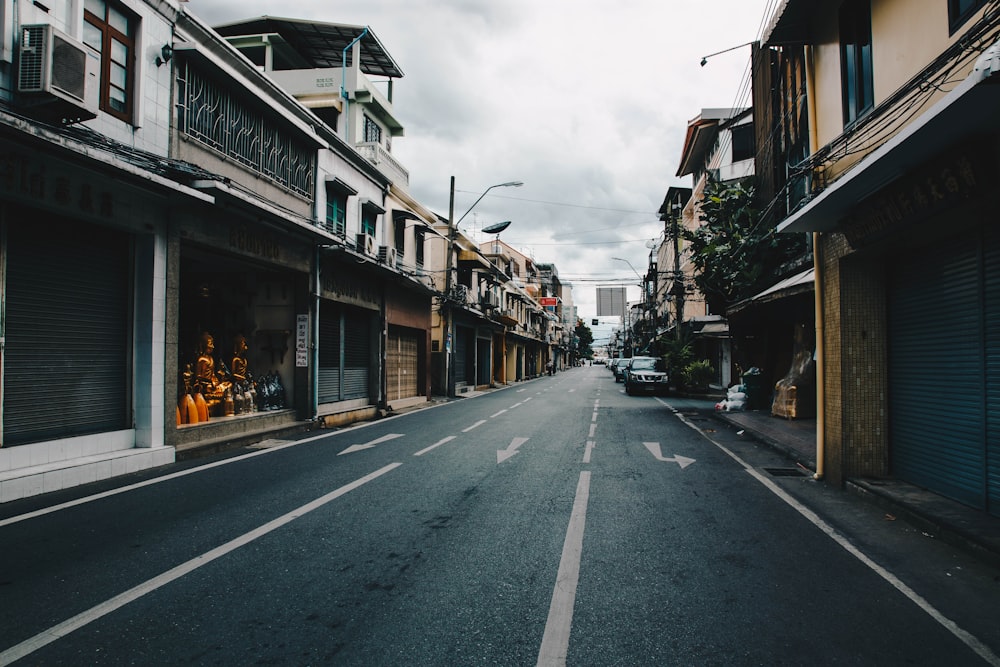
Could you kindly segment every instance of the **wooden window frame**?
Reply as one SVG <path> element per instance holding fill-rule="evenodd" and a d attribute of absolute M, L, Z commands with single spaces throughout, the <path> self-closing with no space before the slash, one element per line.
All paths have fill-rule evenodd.
<path fill-rule="evenodd" d="M 100 110 L 128 123 L 132 123 L 134 118 L 136 80 L 137 72 L 135 34 L 136 36 L 139 20 L 122 5 L 112 0 L 104 0 L 105 13 L 103 17 L 99 17 L 88 9 L 84 8 L 84 21 L 101 33 L 100 64 Z M 126 48 L 126 63 L 116 63 L 125 69 L 125 81 L 123 86 L 116 85 L 112 80 L 112 65 L 115 64 L 112 46 L 116 41 Z M 127 20 L 129 34 L 123 33 L 112 25 L 109 13 L 115 10 Z M 119 109 L 113 106 L 111 93 L 113 88 L 122 91 L 124 98 L 124 109 Z"/>

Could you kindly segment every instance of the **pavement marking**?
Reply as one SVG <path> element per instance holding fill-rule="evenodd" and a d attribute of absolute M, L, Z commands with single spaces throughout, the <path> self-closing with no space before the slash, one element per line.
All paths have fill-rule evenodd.
<path fill-rule="evenodd" d="M 579 578 L 587 507 L 589 498 L 591 472 L 583 471 L 580 475 L 553 593 L 546 625 L 537 661 L 538 667 L 564 667 L 566 663 L 576 591 Z"/>
<path fill-rule="evenodd" d="M 501 410 L 497 412 L 490 416 L 491 419 L 499 416 L 507 412 L 507 409 L 501 409 Z"/>
<path fill-rule="evenodd" d="M 426 448 L 414 453 L 414 456 L 421 456 L 426 453 L 456 438 L 456 436 L 447 436 L 436 443 Z"/>
<path fill-rule="evenodd" d="M 28 655 L 88 624 L 174 581 L 219 558 L 264 536 L 383 475 L 402 465 L 397 462 L 383 467 L 283 515 L 259 527 L 161 574 L 38 634 L 0 653 L 0 665 L 8 665 Z"/>
<path fill-rule="evenodd" d="M 591 423 L 588 437 L 593 438 L 595 435 L 596 427 L 596 423 Z"/>
<path fill-rule="evenodd" d="M 596 443 L 592 441 L 587 441 L 584 455 L 582 463 L 589 464 L 591 461 L 591 454 L 593 450 L 596 445 Z"/>
<path fill-rule="evenodd" d="M 468 427 L 461 432 L 466 433 L 486 423 L 487 420 L 480 420 Z"/>
<path fill-rule="evenodd" d="M 596 422 L 597 420 L 598 414 L 599 413 L 595 410 L 592 415 L 592 422 Z"/>
<path fill-rule="evenodd" d="M 1000 667 L 1000 657 L 981 641 L 935 608 L 931 604 L 892 573 L 865 554 L 846 537 L 816 514 L 755 469 L 728 448 L 716 441 L 686 418 L 679 411 L 673 410 L 680 420 L 693 428 L 738 463 L 753 477 L 802 516 L 879 576 L 921 609 L 989 664 L 995 667 Z"/>

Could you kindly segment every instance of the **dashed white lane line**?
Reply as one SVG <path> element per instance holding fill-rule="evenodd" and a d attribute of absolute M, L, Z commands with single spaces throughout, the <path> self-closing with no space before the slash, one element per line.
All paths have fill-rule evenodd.
<path fill-rule="evenodd" d="M 94 621 L 192 572 L 197 569 L 250 543 L 350 492 L 402 465 L 398 462 L 390 464 L 287 513 L 253 530 L 161 574 L 32 637 L 0 653 L 0 665 L 8 665 Z"/>
<path fill-rule="evenodd" d="M 456 438 L 456 436 L 448 436 L 433 444 L 419 451 L 414 453 L 414 456 L 421 456 L 426 453 Z"/>
<path fill-rule="evenodd" d="M 461 432 L 465 433 L 471 431 L 480 426 L 486 423 L 487 420 L 480 420 L 466 428 Z"/>
<path fill-rule="evenodd" d="M 507 409 L 501 409 L 501 410 L 491 415 L 490 418 L 495 418 L 507 412 Z"/>
<path fill-rule="evenodd" d="M 596 443 L 592 441 L 587 441 L 583 461 L 584 464 L 589 464 L 591 461 L 591 455 Z"/>

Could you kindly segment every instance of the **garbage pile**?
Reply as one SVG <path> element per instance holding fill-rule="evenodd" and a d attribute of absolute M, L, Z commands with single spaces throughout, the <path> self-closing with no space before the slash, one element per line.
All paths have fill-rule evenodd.
<path fill-rule="evenodd" d="M 727 390 L 727 396 L 725 400 L 718 402 L 715 406 L 716 411 L 742 411 L 746 409 L 747 401 L 747 389 L 745 384 L 738 384 L 731 387 Z"/>

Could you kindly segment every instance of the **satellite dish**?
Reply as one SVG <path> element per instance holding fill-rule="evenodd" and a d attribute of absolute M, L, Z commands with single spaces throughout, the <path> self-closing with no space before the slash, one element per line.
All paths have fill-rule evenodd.
<path fill-rule="evenodd" d="M 512 222 L 508 220 L 509 221 L 505 221 L 493 224 L 482 229 L 482 232 L 488 234 L 498 234 L 505 230 Z"/>
<path fill-rule="evenodd" d="M 648 241 L 647 241 L 645 245 L 646 245 L 647 249 L 652 249 L 656 247 L 658 243 L 654 240 L 650 240 Z"/>

